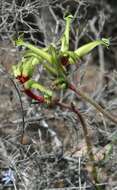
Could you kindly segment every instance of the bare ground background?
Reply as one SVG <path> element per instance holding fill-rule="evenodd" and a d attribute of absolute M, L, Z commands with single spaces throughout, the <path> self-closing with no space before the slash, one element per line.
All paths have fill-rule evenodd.
<path fill-rule="evenodd" d="M 64 29 L 64 22 L 63 18 L 64 12 L 68 11 L 74 15 L 74 19 L 72 25 L 70 45 L 72 50 L 92 40 L 103 37 L 110 37 L 111 41 L 111 46 L 107 51 L 103 47 L 99 47 L 93 51 L 90 55 L 86 56 L 78 65 L 70 67 L 71 79 L 76 85 L 91 96 L 103 107 L 117 117 L 117 56 L 116 52 L 117 40 L 117 2 L 104 0 L 98 1 L 73 0 L 55 1 L 46 1 L 36 0 L 32 1 L 8 0 L 0 1 L 0 2 L 0 189 L 17 190 L 28 190 L 61 189 L 94 190 L 95 188 L 91 174 L 91 164 L 87 154 L 86 147 L 81 127 L 75 115 L 67 110 L 62 110 L 58 107 L 54 108 L 49 108 L 34 104 L 20 91 L 23 104 L 23 114 L 17 91 L 9 77 L 8 72 L 11 76 L 11 68 L 12 64 L 16 64 L 20 58 L 21 49 L 18 49 L 12 45 L 12 39 L 23 32 L 25 39 L 38 46 L 43 47 L 53 42 L 59 45 L 58 40 Z M 77 98 L 74 94 L 69 91 L 63 95 L 63 91 L 58 95 L 66 102 L 72 102 L 74 101 L 84 116 L 87 123 L 91 139 L 92 139 L 99 179 L 100 179 L 100 187 L 102 184 L 104 190 L 117 190 L 117 126 L 105 118 L 91 106 Z M 45 79 L 43 68 L 39 67 L 35 77 L 36 80 L 40 80 L 46 84 L 49 83 Z M 21 144 L 22 124 L 22 113 L 25 117 L 25 134 L 23 140 L 23 144 Z M 11 171 L 11 180 L 5 185 L 2 180 L 6 172 Z M 18 90 L 21 87 L 17 84 Z"/>

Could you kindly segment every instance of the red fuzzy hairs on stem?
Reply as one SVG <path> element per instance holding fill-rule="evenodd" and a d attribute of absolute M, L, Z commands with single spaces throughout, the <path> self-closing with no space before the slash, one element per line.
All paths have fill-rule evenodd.
<path fill-rule="evenodd" d="M 27 95 L 33 99 L 37 100 L 39 103 L 44 103 L 45 100 L 43 96 L 39 96 L 34 94 L 31 90 L 27 89 L 24 90 L 24 91 Z"/>

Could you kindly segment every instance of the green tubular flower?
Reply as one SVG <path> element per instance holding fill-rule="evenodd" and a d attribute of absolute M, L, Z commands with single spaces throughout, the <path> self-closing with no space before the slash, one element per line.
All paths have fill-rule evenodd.
<path fill-rule="evenodd" d="M 52 43 L 49 48 L 49 52 L 51 53 L 51 59 L 52 63 L 51 61 L 52 65 L 51 63 L 51 69 L 52 67 L 55 71 L 57 77 L 58 73 L 58 53 L 54 45 Z M 48 67 L 49 69 L 49 64 Z M 47 66 L 47 65 L 46 64 L 46 66 Z"/>
<path fill-rule="evenodd" d="M 22 76 L 25 76 L 32 77 L 34 70 L 34 65 L 38 64 L 39 62 L 39 60 L 37 58 L 33 57 L 26 59 L 24 57 L 23 65 Z"/>
<path fill-rule="evenodd" d="M 108 49 L 109 45 L 109 39 L 103 38 L 101 40 L 97 40 L 89 43 L 82 46 L 76 50 L 75 51 L 75 52 L 79 58 L 83 57 L 84 56 L 90 52 L 92 51 L 90 50 L 93 50 L 96 46 L 101 45 L 103 45 L 107 47 Z"/>
<path fill-rule="evenodd" d="M 45 63 L 44 66 L 44 67 L 46 70 L 47 72 L 48 70 L 48 73 L 55 77 L 57 76 L 57 70 L 53 67 L 50 65 Z"/>
<path fill-rule="evenodd" d="M 53 67 L 56 67 L 58 60 L 58 53 L 55 46 L 52 44 L 51 44 L 49 48 L 49 52 L 51 53 L 51 58 L 52 56 L 51 60 Z"/>
<path fill-rule="evenodd" d="M 16 77 L 22 75 L 22 69 L 23 71 L 22 62 L 21 62 L 19 63 L 17 64 L 19 65 L 13 65 L 12 68 L 13 75 Z"/>
<path fill-rule="evenodd" d="M 64 33 L 61 39 L 61 51 L 63 51 L 63 52 L 68 50 L 69 48 L 69 37 L 70 27 L 71 21 L 73 17 L 72 15 L 67 15 L 69 16 L 65 17 L 66 23 L 66 25 Z"/>
<path fill-rule="evenodd" d="M 51 53 L 52 59 L 51 57 L 52 62 L 52 66 L 56 73 L 56 76 L 57 78 L 62 77 L 64 78 L 65 76 L 65 71 L 60 62 L 59 56 L 60 57 L 59 53 L 55 46 L 52 44 L 51 45 L 49 48 L 49 50 Z"/>
<path fill-rule="evenodd" d="M 25 58 L 33 59 L 32 58 L 32 57 L 35 58 L 37 58 L 38 61 L 33 61 L 32 64 L 34 66 L 37 64 L 39 64 L 43 62 L 43 65 L 44 67 L 49 73 L 50 74 L 54 76 L 57 76 L 57 71 L 56 70 L 52 65 L 52 64 L 44 62 L 42 58 L 36 54 L 34 53 L 30 50 L 29 50 L 25 52 L 24 57 Z"/>
<path fill-rule="evenodd" d="M 31 79 L 27 81 L 24 85 L 25 89 L 37 89 L 38 90 L 45 95 L 49 97 L 52 97 L 53 93 L 51 90 L 45 88 L 44 86 L 37 82 Z"/>
<path fill-rule="evenodd" d="M 33 57 L 29 58 L 25 59 L 27 58 L 23 58 L 21 62 L 19 63 L 17 64 L 19 65 L 13 65 L 12 69 L 13 71 L 13 73 L 15 77 L 20 76 L 26 76 L 31 77 L 33 75 L 34 69 L 34 65 L 38 64 L 39 60 L 37 58 Z"/>
<path fill-rule="evenodd" d="M 76 63 L 79 58 L 79 57 L 75 52 L 69 51 L 67 52 L 69 56 L 69 63 L 72 64 Z"/>
<path fill-rule="evenodd" d="M 51 55 L 46 52 L 42 49 L 38 48 L 33 45 L 30 44 L 23 41 L 22 39 L 18 38 L 16 41 L 16 45 L 19 46 L 24 46 L 31 50 L 31 51 L 39 56 L 43 59 L 51 63 Z"/>
<path fill-rule="evenodd" d="M 40 63 L 40 60 L 36 57 L 35 57 L 30 58 L 32 59 L 31 63 L 33 68 L 34 68 L 34 66 Z"/>
<path fill-rule="evenodd" d="M 67 85 L 67 80 L 65 80 L 65 79 L 61 77 L 61 78 L 56 79 L 53 83 L 53 87 L 57 87 L 61 89 L 66 89 Z"/>
<path fill-rule="evenodd" d="M 34 63 L 34 65 L 41 63 L 43 60 L 41 57 L 34 53 L 30 50 L 29 50 L 25 51 L 25 52 L 23 56 L 25 58 L 33 58 L 31 57 L 36 58 L 38 59 L 38 63 Z"/>

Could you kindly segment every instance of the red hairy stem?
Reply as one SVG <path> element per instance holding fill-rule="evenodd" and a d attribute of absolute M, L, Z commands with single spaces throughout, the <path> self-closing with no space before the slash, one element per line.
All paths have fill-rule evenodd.
<path fill-rule="evenodd" d="M 18 79 L 20 82 L 21 83 L 23 84 L 30 79 L 29 78 L 28 76 L 24 76 L 20 75 L 21 76 L 17 76 L 16 79 Z"/>
<path fill-rule="evenodd" d="M 26 94 L 33 99 L 38 101 L 40 103 L 44 103 L 45 101 L 44 97 L 42 96 L 37 95 L 32 92 L 32 91 L 28 89 L 24 89 L 25 94 Z"/>
<path fill-rule="evenodd" d="M 31 98 L 38 101 L 40 103 L 44 103 L 45 101 L 44 97 L 42 96 L 37 95 L 33 93 L 30 89 L 26 89 L 24 88 L 23 92 Z M 19 83 L 23 84 L 30 79 L 28 76 L 24 76 L 20 75 L 21 76 L 17 76 L 17 79 L 21 82 Z M 23 87 L 24 87 L 24 86 L 23 85 Z"/>

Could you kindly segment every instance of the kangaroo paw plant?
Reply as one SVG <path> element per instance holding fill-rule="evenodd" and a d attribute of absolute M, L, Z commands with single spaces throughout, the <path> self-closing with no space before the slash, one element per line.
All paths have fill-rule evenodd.
<path fill-rule="evenodd" d="M 72 19 L 72 15 L 68 15 L 65 19 L 66 21 L 66 25 L 65 30 L 60 40 L 61 44 L 61 45 L 60 49 L 53 44 L 52 43 L 49 47 L 43 48 L 39 48 L 27 42 L 23 42 L 25 41 L 20 37 L 15 41 L 16 45 L 26 47 L 27 50 L 25 52 L 22 57 L 22 59 L 18 64 L 13 66 L 13 75 L 14 75 L 16 79 L 18 79 L 23 86 L 25 94 L 36 100 L 40 103 L 50 103 L 54 94 L 55 90 L 55 89 L 52 88 L 52 86 L 59 88 L 67 90 L 70 86 L 69 82 L 68 77 L 69 74 L 67 70 L 67 66 L 70 64 L 74 64 L 81 58 L 88 53 L 97 46 L 100 45 L 107 47 L 109 46 L 109 40 L 104 38 L 89 43 L 84 45 L 78 49 L 74 51 L 70 51 L 69 48 L 69 40 L 70 24 Z M 39 83 L 33 80 L 32 79 L 33 74 L 35 69 L 36 64 L 43 64 L 43 66 L 47 72 L 48 72 L 52 79 L 52 84 L 53 84 L 49 89 L 42 84 Z M 42 95 L 38 96 L 32 92 L 33 88 L 34 89 L 38 90 L 41 94 Z"/>
<path fill-rule="evenodd" d="M 39 48 L 25 41 L 20 36 L 15 42 L 16 46 L 22 46 L 26 49 L 23 55 L 21 60 L 18 64 L 13 66 L 13 74 L 16 79 L 22 84 L 24 93 L 33 99 L 40 103 L 49 104 L 53 103 L 55 98 L 56 90 L 63 89 L 64 91 L 69 90 L 73 91 L 76 95 L 81 97 L 82 100 L 87 102 L 94 106 L 96 109 L 113 122 L 117 124 L 117 120 L 109 113 L 107 112 L 97 103 L 86 94 L 80 90 L 73 84 L 69 80 L 69 76 L 68 65 L 76 64 L 81 58 L 92 51 L 96 46 L 102 45 L 108 48 L 109 46 L 109 39 L 105 38 L 95 40 L 84 45 L 73 51 L 69 50 L 69 40 L 70 26 L 72 19 L 72 15 L 68 15 L 65 19 L 66 24 L 64 32 L 60 40 L 61 46 L 56 48 L 56 44 L 52 44 L 45 48 Z M 45 76 L 45 80 L 50 74 L 51 84 L 49 88 L 44 85 L 39 83 L 32 79 L 33 73 L 34 75 L 35 68 L 37 64 L 42 64 L 44 69 L 49 74 Z M 88 154 L 92 162 L 94 162 L 94 158 L 91 146 L 91 141 L 88 135 L 87 127 L 85 122 L 83 122 L 83 118 L 81 117 L 73 106 L 70 108 L 59 102 L 59 98 L 55 103 L 57 105 L 66 108 L 68 108 L 79 116 L 79 120 L 81 120 L 81 124 L 84 132 L 84 136 L 86 141 L 87 146 L 87 150 L 91 150 Z M 92 174 L 94 177 L 94 181 L 97 182 L 97 176 L 95 167 L 93 164 L 93 170 Z M 34 90 L 39 91 L 40 95 L 37 95 Z"/>

